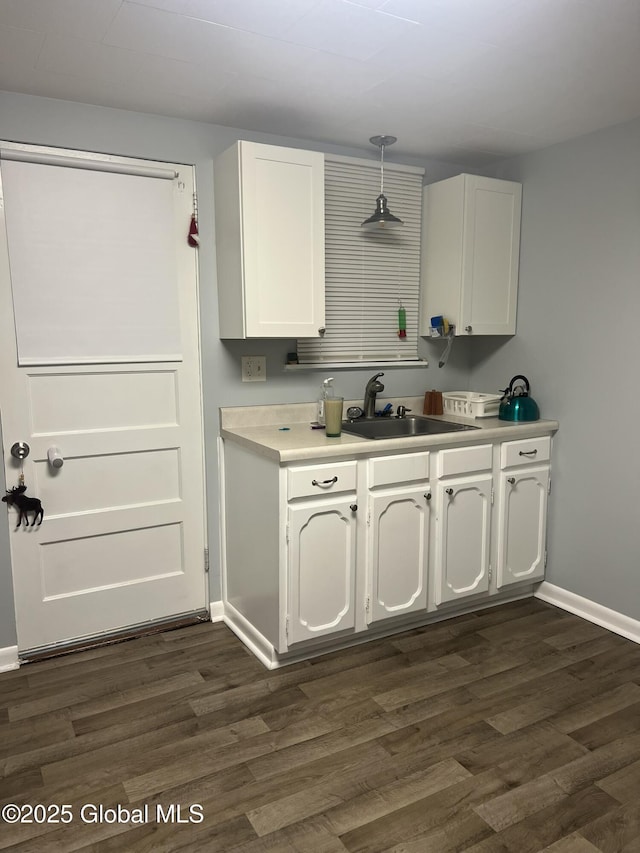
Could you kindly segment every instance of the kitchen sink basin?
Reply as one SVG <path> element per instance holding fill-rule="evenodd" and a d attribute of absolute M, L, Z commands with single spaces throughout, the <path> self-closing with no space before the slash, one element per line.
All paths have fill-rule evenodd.
<path fill-rule="evenodd" d="M 411 415 L 400 418 L 395 417 L 385 418 L 364 419 L 353 421 L 343 421 L 342 426 L 343 432 L 369 439 L 383 439 L 422 435 L 431 435 L 452 432 L 478 429 L 479 427 L 446 421 L 422 416 Z"/>

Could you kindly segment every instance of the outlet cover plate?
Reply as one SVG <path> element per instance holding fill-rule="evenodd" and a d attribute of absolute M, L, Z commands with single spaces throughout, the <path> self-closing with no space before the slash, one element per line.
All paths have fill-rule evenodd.
<path fill-rule="evenodd" d="M 242 381 L 247 382 L 266 381 L 266 357 L 262 356 L 241 356 L 242 377 Z"/>

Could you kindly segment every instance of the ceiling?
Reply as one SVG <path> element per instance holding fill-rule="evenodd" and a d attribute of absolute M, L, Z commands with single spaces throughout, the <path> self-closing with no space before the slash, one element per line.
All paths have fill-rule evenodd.
<path fill-rule="evenodd" d="M 0 89 L 207 122 L 304 139 L 365 147 L 373 134 L 393 134 L 399 138 L 393 154 L 436 158 L 479 168 L 497 160 L 536 149 L 640 116 L 640 0 L 0 0 Z"/>

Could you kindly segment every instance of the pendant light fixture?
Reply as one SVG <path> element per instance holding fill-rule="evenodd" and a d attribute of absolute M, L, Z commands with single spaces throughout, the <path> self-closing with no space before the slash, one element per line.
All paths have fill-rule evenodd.
<path fill-rule="evenodd" d="M 397 138 L 393 136 L 385 135 L 378 135 L 370 138 L 370 142 L 380 148 L 381 156 L 381 168 L 380 193 L 376 200 L 376 208 L 374 213 L 360 225 L 363 227 L 372 230 L 378 228 L 389 228 L 403 225 L 402 220 L 395 216 L 389 211 L 386 197 L 384 194 L 384 151 L 386 147 L 396 142 Z"/>

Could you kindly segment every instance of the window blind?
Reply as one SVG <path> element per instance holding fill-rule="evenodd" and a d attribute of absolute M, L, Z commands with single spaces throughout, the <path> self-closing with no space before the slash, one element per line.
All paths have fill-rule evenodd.
<path fill-rule="evenodd" d="M 420 247 L 423 169 L 384 164 L 384 189 L 391 211 L 405 223 L 397 228 L 370 231 L 361 227 L 362 221 L 372 214 L 380 187 L 380 162 L 326 155 L 325 160 L 325 208 L 326 332 L 322 338 L 299 339 L 298 344 L 299 363 L 395 361 L 417 360 Z M 406 338 L 398 337 L 398 311 L 401 302 L 406 311 Z"/>
<path fill-rule="evenodd" d="M 181 360 L 176 263 L 177 240 L 184 239 L 176 221 L 174 171 L 146 168 L 141 175 L 125 168 L 120 172 L 102 169 L 98 160 L 96 169 L 64 162 L 64 157 L 38 162 L 35 157 L 2 157 L 0 167 L 16 326 L 19 365 L 29 365 Z M 97 292 L 100 296 L 100 311 L 95 309 Z"/>

